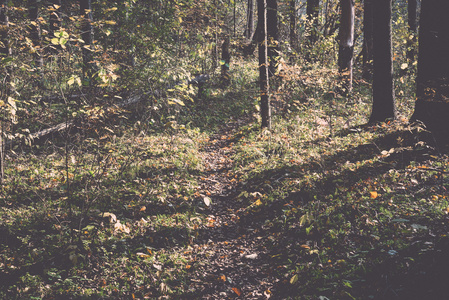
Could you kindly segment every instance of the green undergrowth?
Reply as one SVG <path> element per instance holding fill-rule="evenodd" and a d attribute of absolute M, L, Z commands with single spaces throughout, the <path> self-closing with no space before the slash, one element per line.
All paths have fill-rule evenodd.
<path fill-rule="evenodd" d="M 0 297 L 5 299 L 118 298 L 193 298 L 201 296 L 197 283 L 209 278 L 200 272 L 209 261 L 198 261 L 195 252 L 204 234 L 220 224 L 214 224 L 211 209 L 220 205 L 238 216 L 240 226 L 259 227 L 260 243 L 265 252 L 265 273 L 274 278 L 271 289 L 264 292 L 278 299 L 387 299 L 396 294 L 407 296 L 419 287 L 424 291 L 436 291 L 435 282 L 422 274 L 439 277 L 438 260 L 447 249 L 448 180 L 449 160 L 444 150 L 426 142 L 424 130 L 418 125 L 407 124 L 411 99 L 399 98 L 400 116 L 398 121 L 367 126 L 371 99 L 366 95 L 370 85 L 358 82 L 351 98 L 335 97 L 328 93 L 334 77 L 329 76 L 322 82 L 306 81 L 298 83 L 292 95 L 276 98 L 272 130 L 259 130 L 254 81 L 256 74 L 236 67 L 230 87 L 207 86 L 205 97 L 173 110 L 173 114 L 161 128 L 152 129 L 145 113 L 139 122 L 131 118 L 114 134 L 75 133 L 77 144 L 61 136 L 55 141 L 18 149 L 8 154 L 0 203 L 0 250 L 1 256 Z M 216 133 L 220 133 L 221 147 L 232 149 L 231 164 L 220 179 L 222 185 L 233 183 L 233 191 L 223 196 L 221 191 L 204 183 L 216 181 L 210 159 L 220 153 L 209 149 L 217 143 Z M 311 90 L 314 96 L 304 100 Z"/>

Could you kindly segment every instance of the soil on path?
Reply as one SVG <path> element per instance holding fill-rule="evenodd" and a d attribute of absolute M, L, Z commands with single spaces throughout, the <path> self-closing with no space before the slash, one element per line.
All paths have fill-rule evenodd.
<path fill-rule="evenodd" d="M 231 298 L 258 299 L 267 299 L 271 297 L 273 284 L 278 280 L 271 275 L 267 250 L 264 246 L 265 235 L 263 231 L 263 225 L 258 221 L 245 217 L 246 206 L 238 199 L 238 178 L 233 172 L 233 133 L 241 126 L 242 121 L 226 124 L 203 148 L 203 160 L 206 166 L 205 174 L 201 179 L 201 190 L 209 192 L 207 197 L 211 198 L 211 205 L 207 207 L 208 223 L 204 228 L 200 229 L 193 245 L 192 254 L 196 263 L 192 271 L 191 288 L 194 298 L 211 299 L 227 299 Z"/>

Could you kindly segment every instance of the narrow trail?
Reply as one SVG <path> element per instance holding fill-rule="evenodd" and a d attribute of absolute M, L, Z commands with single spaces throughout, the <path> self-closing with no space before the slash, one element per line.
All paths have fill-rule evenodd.
<path fill-rule="evenodd" d="M 270 267 L 266 260 L 267 256 L 263 243 L 265 238 L 261 224 L 256 224 L 244 217 L 245 208 L 238 198 L 238 178 L 233 172 L 233 164 L 232 157 L 234 153 L 233 133 L 242 125 L 240 120 L 223 127 L 202 149 L 203 160 L 206 166 L 205 175 L 201 179 L 201 190 L 206 192 L 212 203 L 208 208 L 208 223 L 199 231 L 192 250 L 192 255 L 196 263 L 192 275 L 191 284 L 194 296 L 203 299 L 231 299 L 235 298 L 254 299 L 268 299 L 271 295 L 271 289 L 276 280 L 270 276 Z"/>

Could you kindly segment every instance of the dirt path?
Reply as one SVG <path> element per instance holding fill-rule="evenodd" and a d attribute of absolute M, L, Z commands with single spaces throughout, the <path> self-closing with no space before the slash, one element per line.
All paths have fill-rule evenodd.
<path fill-rule="evenodd" d="M 236 122 L 226 126 L 209 141 L 203 148 L 203 158 L 206 163 L 206 175 L 202 179 L 201 190 L 207 191 L 212 203 L 208 209 L 208 224 L 200 230 L 192 251 L 196 262 L 193 272 L 192 285 L 195 296 L 205 299 L 226 299 L 233 298 L 256 299 L 268 299 L 271 295 L 271 287 L 276 280 L 269 275 L 269 266 L 265 259 L 267 255 L 263 243 L 265 237 L 260 224 L 256 224 L 244 217 L 244 208 L 238 200 L 238 180 L 233 173 L 233 163 L 232 158 L 234 154 L 232 138 L 234 130 L 239 127 L 240 123 Z"/>

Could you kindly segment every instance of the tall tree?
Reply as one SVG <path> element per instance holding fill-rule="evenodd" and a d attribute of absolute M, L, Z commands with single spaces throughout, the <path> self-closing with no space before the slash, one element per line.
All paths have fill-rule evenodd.
<path fill-rule="evenodd" d="M 417 90 L 417 99 L 414 113 L 411 119 L 421 121 L 440 139 L 449 139 L 449 17 L 448 19 L 449 8 L 447 0 L 422 0 L 420 19 L 419 38 L 418 61 Z"/>
<path fill-rule="evenodd" d="M 268 47 L 267 52 L 268 50 L 269 70 L 269 76 L 271 77 L 276 74 L 276 72 L 279 60 L 279 48 L 278 43 L 279 45 L 278 36 L 278 9 L 277 0 L 267 0 L 267 15 L 266 20 L 268 43 Z"/>
<path fill-rule="evenodd" d="M 373 9 L 372 0 L 364 0 L 363 28 L 363 47 L 362 51 L 363 57 L 363 63 L 362 76 L 365 80 L 372 81 L 373 63 Z"/>
<path fill-rule="evenodd" d="M 341 8 L 341 13 L 339 35 L 339 55 L 338 59 L 339 71 L 342 81 L 342 89 L 344 94 L 350 93 L 352 89 L 353 65 L 353 57 L 354 35 L 354 21 L 355 15 L 354 0 L 340 0 Z"/>
<path fill-rule="evenodd" d="M 41 31 L 39 17 L 39 7 L 40 1 L 36 0 L 31 0 L 30 5 L 28 9 L 29 19 L 31 20 L 30 31 L 30 36 L 33 46 L 34 62 L 37 73 L 39 77 L 38 81 L 38 85 L 42 85 L 42 79 L 43 61 L 42 52 Z"/>
<path fill-rule="evenodd" d="M 375 0 L 373 3 L 374 22 L 373 41 L 373 103 L 372 112 L 369 121 L 371 123 L 384 121 L 387 119 L 396 119 L 396 114 L 395 99 L 394 95 L 393 76 L 392 51 L 391 26 L 392 0 Z"/>
<path fill-rule="evenodd" d="M 319 13 L 319 9 L 320 1 L 318 0 L 307 0 L 306 12 L 308 21 L 309 21 L 310 30 L 309 43 L 312 45 L 317 41 L 318 37 L 318 31 L 319 19 L 318 21 Z"/>
<path fill-rule="evenodd" d="M 271 129 L 271 111 L 269 95 L 269 78 L 268 45 L 267 20 L 267 0 L 257 0 L 258 12 L 258 24 L 260 24 L 260 28 L 262 29 L 262 33 L 259 37 L 258 45 L 259 59 L 259 72 L 260 76 L 259 81 L 260 86 L 261 102 L 260 108 L 262 121 L 261 124 L 262 128 L 266 128 Z"/>
<path fill-rule="evenodd" d="M 247 20 L 244 34 L 247 39 L 251 40 L 254 33 L 254 0 L 247 0 Z"/>
<path fill-rule="evenodd" d="M 80 13 L 82 17 L 81 26 L 81 36 L 85 46 L 83 48 L 83 80 L 89 82 L 90 85 L 92 85 L 93 75 L 94 70 L 93 63 L 93 48 L 93 24 L 92 26 L 93 21 L 91 0 L 79 0 L 80 9 Z"/>
<path fill-rule="evenodd" d="M 222 50 L 221 71 L 221 81 L 223 86 L 225 86 L 229 85 L 230 81 L 230 73 L 229 75 L 230 63 L 231 57 L 229 47 L 230 49 L 230 40 L 229 36 L 226 36 L 222 44 Z"/>

